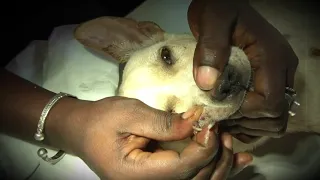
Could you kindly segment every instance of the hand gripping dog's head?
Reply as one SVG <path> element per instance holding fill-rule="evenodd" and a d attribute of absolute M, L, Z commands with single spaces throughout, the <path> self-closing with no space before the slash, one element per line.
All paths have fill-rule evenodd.
<path fill-rule="evenodd" d="M 124 69 L 120 71 L 120 81 L 117 95 L 138 99 L 150 106 L 157 109 L 179 113 L 184 112 L 196 106 L 202 106 L 205 110 L 199 122 L 199 128 L 202 128 L 204 125 L 229 118 L 237 112 L 240 107 L 245 96 L 246 92 L 244 87 L 248 87 L 251 75 L 251 67 L 246 55 L 240 48 L 232 47 L 229 63 L 220 77 L 219 89 L 216 98 L 212 98 L 210 92 L 199 89 L 194 80 L 193 73 L 193 58 L 196 45 L 196 40 L 192 35 L 182 34 L 170 34 L 161 29 L 157 24 L 150 22 L 138 22 L 134 20 L 126 18 L 108 17 L 101 17 L 81 24 L 75 29 L 75 38 L 86 47 L 102 53 L 110 55 L 119 62 Z"/>

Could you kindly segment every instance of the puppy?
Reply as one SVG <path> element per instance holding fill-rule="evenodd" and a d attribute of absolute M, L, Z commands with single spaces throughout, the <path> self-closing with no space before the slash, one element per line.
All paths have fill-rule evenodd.
<path fill-rule="evenodd" d="M 191 115 L 195 112 L 199 112 L 195 118 L 199 119 L 195 125 L 194 130 L 199 131 L 206 125 L 212 125 L 217 122 L 235 117 L 246 95 L 247 90 L 251 88 L 251 75 L 252 73 L 250 63 L 245 53 L 240 49 L 236 47 L 232 47 L 229 63 L 219 80 L 222 82 L 218 93 L 218 99 L 212 99 L 210 93 L 202 90 L 197 87 L 193 77 L 193 57 L 196 45 L 196 39 L 190 34 L 173 34 L 167 33 L 156 24 L 152 22 L 138 22 L 132 19 L 112 17 L 102 17 L 82 23 L 78 26 L 74 33 L 75 38 L 87 48 L 101 53 L 110 55 L 120 63 L 120 80 L 117 95 L 127 97 L 138 99 L 150 106 L 157 109 L 179 113 L 189 111 Z M 289 133 L 296 132 L 320 132 L 317 114 L 310 114 L 303 105 L 298 109 L 297 116 L 289 119 L 287 130 Z M 255 147 L 265 142 L 269 138 L 263 137 L 259 141 L 249 144 L 245 144 L 233 138 L 235 152 L 251 150 Z M 182 141 L 168 142 L 162 143 L 161 146 L 165 149 L 175 150 L 180 152 L 191 139 L 189 138 Z M 300 99 L 304 97 L 304 92 L 301 87 L 304 83 L 299 82 L 295 87 L 298 91 L 301 90 Z M 304 74 L 297 73 L 296 78 L 301 80 Z"/>

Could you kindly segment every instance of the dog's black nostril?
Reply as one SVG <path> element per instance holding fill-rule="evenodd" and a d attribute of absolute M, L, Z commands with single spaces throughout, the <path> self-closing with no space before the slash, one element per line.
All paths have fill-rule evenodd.
<path fill-rule="evenodd" d="M 212 94 L 213 99 L 216 100 L 221 101 L 223 100 L 230 95 L 236 94 L 242 90 L 241 86 L 240 85 L 240 74 L 236 72 L 235 68 L 233 66 L 229 65 L 227 65 L 224 70 L 224 71 L 220 77 L 217 82 L 217 85 Z"/>

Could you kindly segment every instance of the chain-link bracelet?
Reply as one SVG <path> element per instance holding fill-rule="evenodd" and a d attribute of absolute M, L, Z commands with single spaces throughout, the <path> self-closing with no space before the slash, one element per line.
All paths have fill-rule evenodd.
<path fill-rule="evenodd" d="M 66 93 L 61 92 L 57 94 L 47 103 L 42 112 L 37 126 L 37 130 L 35 134 L 34 135 L 34 139 L 38 141 L 43 141 L 45 137 L 44 134 L 44 126 L 46 118 L 48 114 L 51 109 L 61 98 L 66 97 L 71 97 L 76 98 L 76 97 Z M 60 150 L 53 156 L 52 157 L 48 157 L 48 151 L 44 148 L 40 148 L 37 153 L 39 157 L 43 159 L 45 161 L 53 165 L 57 163 L 63 158 L 65 154 L 64 151 Z"/>

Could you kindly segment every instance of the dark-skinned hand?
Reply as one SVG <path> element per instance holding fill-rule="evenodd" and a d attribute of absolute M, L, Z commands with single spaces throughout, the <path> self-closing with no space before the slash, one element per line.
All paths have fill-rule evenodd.
<path fill-rule="evenodd" d="M 50 143 L 53 146 L 78 156 L 102 179 L 137 179 L 141 180 L 146 179 L 164 179 L 168 180 L 195 179 L 201 179 L 224 180 L 231 175 L 240 171 L 252 161 L 251 155 L 247 153 L 241 153 L 233 154 L 232 147 L 232 139 L 230 134 L 223 134 L 219 137 L 216 133 L 216 127 L 209 129 L 205 128 L 194 136 L 192 125 L 198 116 L 194 113 L 178 114 L 161 111 L 150 107 L 138 100 L 122 97 L 110 97 L 97 101 L 86 101 L 70 98 L 63 98 L 51 112 L 51 117 L 60 116 L 61 121 L 51 121 L 48 119 L 46 132 L 48 136 L 47 139 Z M 180 153 L 174 151 L 161 149 L 155 142 L 180 140 L 193 136 L 193 141 Z"/>
<path fill-rule="evenodd" d="M 248 93 L 240 110 L 241 114 L 240 119 L 225 121 L 228 127 L 228 131 L 241 141 L 248 143 L 257 139 L 262 136 L 276 137 L 280 137 L 285 133 L 288 119 L 288 104 L 284 97 L 285 87 L 293 87 L 294 83 L 294 76 L 298 63 L 298 59 L 290 45 L 281 33 L 270 24 L 257 12 L 250 5 L 248 1 L 223 0 L 193 0 L 189 7 L 188 14 L 188 18 L 190 29 L 198 41 L 194 57 L 194 77 L 197 84 L 202 90 L 211 90 L 213 97 L 217 96 L 219 84 L 219 76 L 223 71 L 225 66 L 228 62 L 231 46 L 237 46 L 244 50 L 250 61 L 253 71 L 253 90 Z"/>

